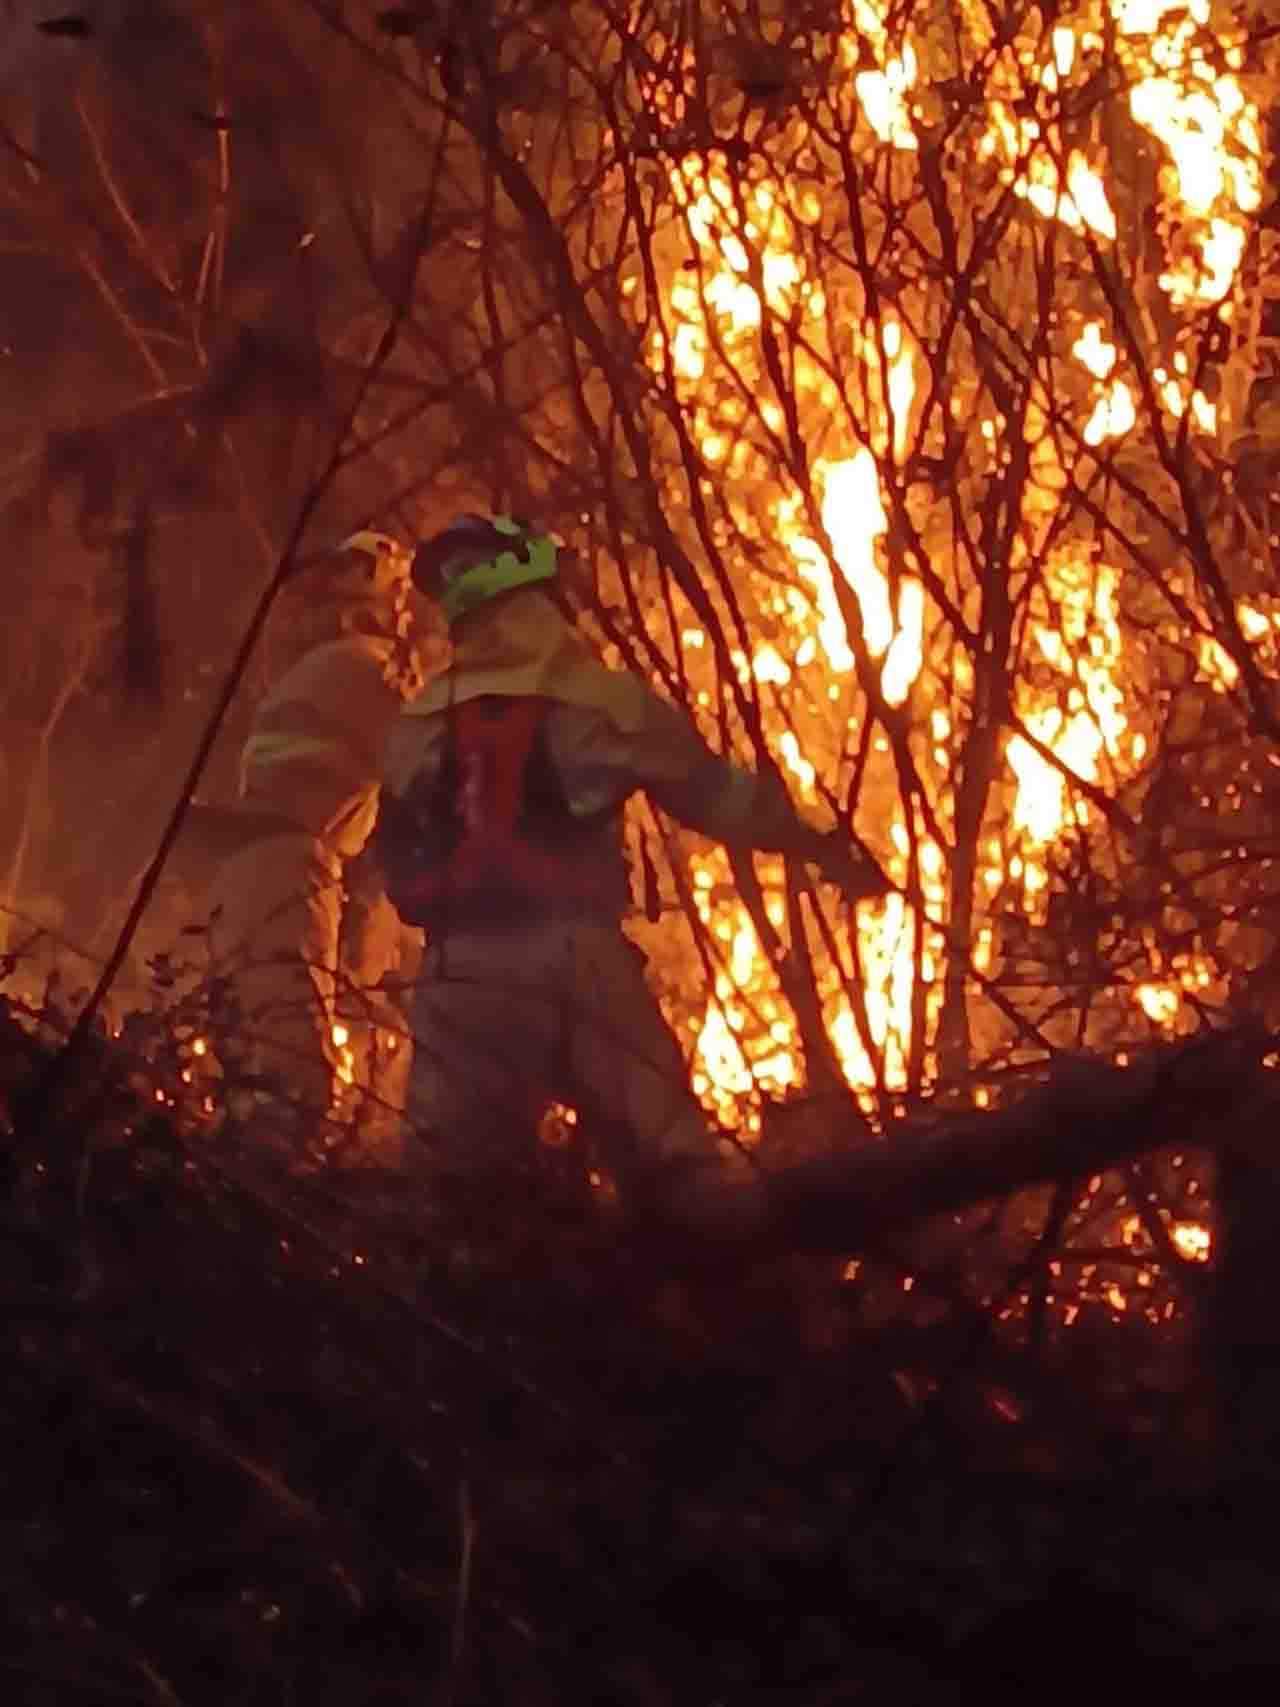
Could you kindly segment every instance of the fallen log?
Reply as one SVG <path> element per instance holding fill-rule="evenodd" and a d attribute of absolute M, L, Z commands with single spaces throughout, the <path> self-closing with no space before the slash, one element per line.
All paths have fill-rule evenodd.
<path fill-rule="evenodd" d="M 1240 1027 L 1154 1048 L 1121 1066 L 1100 1057 L 1064 1056 L 1053 1063 L 1044 1082 L 1022 1098 L 992 1111 L 965 1111 L 905 1124 L 889 1138 L 782 1168 L 770 1176 L 776 1204 L 775 1238 L 790 1248 L 837 1252 L 855 1251 L 863 1238 L 1047 1182 L 1096 1173 L 1168 1146 L 1211 1149 L 1273 1177 L 1280 1172 L 1280 1074 L 1272 1070 L 1280 1040 L 1262 1030 Z"/>

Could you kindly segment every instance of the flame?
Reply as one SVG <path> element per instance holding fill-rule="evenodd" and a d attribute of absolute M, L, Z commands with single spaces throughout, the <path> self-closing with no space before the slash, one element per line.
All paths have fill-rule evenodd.
<path fill-rule="evenodd" d="M 1237 620 L 1244 636 L 1248 640 L 1255 643 L 1269 636 L 1273 625 L 1280 626 L 1280 621 L 1242 600 L 1237 605 Z"/>
<path fill-rule="evenodd" d="M 884 1082 L 890 1090 L 906 1085 L 907 1049 L 911 1039 L 916 918 L 902 896 L 890 895 L 871 919 L 859 919 L 858 960 L 871 1038 L 884 1063 Z M 829 1010 L 828 1029 L 847 1080 L 854 1089 L 869 1089 L 877 1084 L 879 1075 L 863 1044 L 847 997 L 842 992 Z"/>
<path fill-rule="evenodd" d="M 1057 126 L 1043 127 L 1037 118 L 1015 115 L 1013 101 L 997 97 L 990 106 L 990 127 L 980 147 L 981 156 L 1002 158 L 1001 178 L 1012 186 L 1015 194 L 1043 217 L 1060 221 L 1066 228 L 1078 232 L 1087 230 L 1108 241 L 1116 240 L 1118 226 L 1103 180 L 1078 147 L 1068 151 L 1065 176 L 1058 165 L 1062 141 Z M 1075 53 L 1065 45 L 1069 31 L 1054 31 L 1054 59 L 1043 75 L 1048 87 L 1056 89 L 1060 77 L 1068 74 Z M 1021 94 L 1021 70 L 1014 70 L 1016 96 Z"/>
<path fill-rule="evenodd" d="M 841 65 L 848 71 L 865 62 L 868 55 L 875 61 L 875 69 L 857 71 L 852 84 L 863 114 L 881 142 L 906 152 L 918 149 L 909 95 L 918 82 L 919 66 L 915 49 L 908 41 L 895 53 L 883 14 L 884 0 L 853 0 L 852 28 L 839 41 Z"/>
<path fill-rule="evenodd" d="M 1190 1222 L 1178 1222 L 1173 1226 L 1171 1234 L 1173 1245 L 1186 1260 L 1203 1263 L 1209 1261 L 1212 1251 L 1212 1237 L 1209 1229 L 1200 1223 Z"/>
<path fill-rule="evenodd" d="M 1187 1261 L 1209 1262 L 1212 1251 L 1212 1234 L 1210 1228 L 1200 1222 L 1186 1220 L 1173 1222 L 1169 1229 L 1170 1239 L 1176 1251 Z M 1126 1217 L 1120 1225 L 1120 1236 L 1124 1245 L 1132 1246 L 1145 1236 L 1141 1216 L 1134 1214 Z"/>
<path fill-rule="evenodd" d="M 701 1071 L 695 1071 L 693 1084 L 696 1094 L 705 1095 L 712 1086 L 734 1099 L 753 1090 L 754 1081 L 739 1042 L 730 1024 L 729 1017 L 718 1003 L 709 1003 L 695 1046 L 695 1059 L 700 1065 Z"/>
<path fill-rule="evenodd" d="M 1115 345 L 1104 338 L 1102 323 L 1098 321 L 1089 321 L 1072 347 L 1072 354 L 1099 379 L 1106 379 L 1114 367 L 1117 354 Z"/>
<path fill-rule="evenodd" d="M 1159 281 L 1177 308 L 1219 302 L 1230 289 L 1243 259 L 1246 238 L 1245 217 L 1261 206 L 1263 152 L 1261 122 L 1257 105 L 1248 99 L 1236 73 L 1243 67 L 1242 39 L 1218 35 L 1222 66 L 1207 55 L 1199 36 L 1212 22 L 1212 0 L 1111 0 L 1125 69 L 1131 79 L 1129 106 L 1134 120 L 1164 144 L 1170 163 L 1162 174 L 1162 189 L 1184 231 L 1186 250 Z"/>
<path fill-rule="evenodd" d="M 1208 680 L 1217 692 L 1227 692 L 1237 684 L 1239 677 L 1239 666 L 1219 640 L 1211 635 L 1201 633 L 1196 638 L 1198 673 L 1200 678 Z"/>
<path fill-rule="evenodd" d="M 1083 431 L 1084 441 L 1091 446 L 1097 446 L 1109 438 L 1123 437 L 1136 424 L 1137 416 L 1131 389 L 1124 380 L 1116 379 L 1099 390 L 1093 411 Z M 1073 356 L 1097 379 L 1104 381 L 1111 375 L 1117 360 L 1117 348 L 1103 337 L 1101 322 L 1089 321 L 1072 347 Z"/>
<path fill-rule="evenodd" d="M 1215 636 L 1203 631 L 1195 636 L 1199 679 L 1208 681 L 1217 692 L 1229 692 L 1239 682 L 1240 668 L 1235 658 Z M 1236 621 L 1244 640 L 1267 660 L 1273 656 L 1277 637 L 1280 633 L 1280 610 L 1269 612 L 1255 603 L 1240 598 L 1235 605 Z"/>
<path fill-rule="evenodd" d="M 1046 593 L 1058 620 L 1035 625 L 1034 635 L 1040 654 L 1055 671 L 1073 681 L 1066 695 L 1067 711 L 1056 703 L 1030 709 L 1022 717 L 1029 734 L 1051 751 L 1071 775 L 1088 782 L 1098 782 L 1103 754 L 1119 757 L 1128 723 L 1116 674 L 1123 648 L 1116 604 L 1119 573 L 1106 565 L 1092 566 L 1067 557 L 1050 564 Z M 1088 823 L 1088 802 L 1080 799 L 1070 811 L 1067 802 L 1068 775 L 1019 734 L 1010 739 L 1006 755 L 1017 782 L 1011 822 L 1025 837 L 1022 872 L 1027 890 L 1034 892 L 1047 886 L 1047 872 L 1033 850 L 1055 841 L 1069 822 Z"/>
<path fill-rule="evenodd" d="M 864 114 L 881 141 L 903 150 L 915 150 L 918 146 L 907 98 L 918 78 L 918 63 L 914 49 L 908 44 L 900 57 L 889 59 L 881 70 L 860 72 L 854 79 L 854 86 Z"/>
<path fill-rule="evenodd" d="M 887 531 L 888 523 L 881 494 L 879 465 L 871 449 L 864 445 L 851 458 L 819 463 L 816 469 L 822 488 L 822 522 L 833 548 L 835 562 L 857 598 L 862 624 L 862 638 L 873 659 L 882 659 L 881 687 L 890 705 L 902 704 L 923 665 L 922 641 L 924 617 L 923 587 L 913 578 L 904 579 L 895 602 L 887 578 L 877 560 L 876 543 Z M 832 578 L 832 565 L 817 542 L 797 529 L 800 501 L 797 495 L 779 506 L 779 524 L 801 576 L 813 587 L 818 616 L 817 635 L 831 667 L 837 674 L 851 671 L 855 661 Z M 882 351 L 886 373 L 880 392 L 893 430 L 884 429 L 880 440 L 890 439 L 895 456 L 905 447 L 916 386 L 914 354 L 897 321 L 885 323 L 879 345 L 869 339 L 863 351 L 873 363 Z"/>
<path fill-rule="evenodd" d="M 785 686 L 791 679 L 791 671 L 776 649 L 770 645 L 763 645 L 751 661 L 751 670 L 756 682 Z"/>
<path fill-rule="evenodd" d="M 887 522 L 880 496 L 878 467 L 870 452 L 864 449 L 848 461 L 828 465 L 824 474 L 823 523 L 833 543 L 836 562 L 859 600 L 865 644 L 873 657 L 883 657 L 892 643 L 895 627 L 888 582 L 875 561 L 875 541 L 886 532 Z"/>
<path fill-rule="evenodd" d="M 1067 779 L 1062 770 L 1043 757 L 1023 736 L 1015 735 L 1008 745 L 1008 759 L 1019 784 L 1013 810 L 1013 823 L 1035 843 L 1046 844 L 1056 839 L 1067 820 L 1066 799 Z M 1097 759 L 1104 740 L 1092 717 L 1081 711 L 1067 721 L 1057 708 L 1048 708 L 1027 718 L 1028 729 L 1078 776 L 1090 781 L 1096 777 Z"/>
<path fill-rule="evenodd" d="M 1122 437 L 1136 425 L 1137 416 L 1130 387 L 1123 381 L 1115 381 L 1100 398 L 1083 432 L 1084 441 L 1091 446 L 1100 445 L 1105 439 Z"/>
<path fill-rule="evenodd" d="M 924 332 L 896 302 L 842 330 L 807 259 L 825 207 L 802 168 L 791 177 L 689 149 L 668 170 L 687 245 L 663 286 L 664 323 L 646 352 L 655 369 L 671 363 L 693 437 L 743 536 L 774 559 L 761 601 L 769 636 L 731 660 L 742 682 L 767 686 L 765 733 L 797 797 L 817 809 L 840 780 L 831 769 L 857 726 L 860 687 L 876 686 L 890 709 L 923 700 L 921 751 L 944 825 L 958 720 L 919 693 L 936 616 L 918 572 L 890 545 L 897 479 L 919 425 Z M 1077 442 L 1061 431 L 1063 392 L 1033 391 L 1025 427 L 1031 471 L 1009 573 L 1036 566 L 1014 692 L 1023 734 L 1008 740 L 1007 818 L 983 838 L 979 896 L 1017 885 L 1028 913 L 1042 906 L 1050 884 L 1049 850 L 1093 811 L 1083 783 L 1111 791 L 1142 765 L 1150 743 L 1138 720 L 1141 661 L 1124 655 L 1117 596 L 1120 572 L 1054 528 L 1078 441 L 1098 452 L 1135 431 L 1140 404 L 1130 360 L 1095 317 L 1054 332 L 1081 370 L 1073 404 Z M 1260 117 L 1242 82 L 1242 35 L 1218 29 L 1216 51 L 1205 45 L 1211 0 L 1103 0 L 1132 118 L 1157 144 L 1159 233 L 1167 258 L 1161 284 L 1174 311 L 1216 302 L 1237 280 L 1248 217 L 1261 203 Z M 1096 17 L 1059 20 L 1041 42 L 997 40 L 980 7 L 957 9 L 980 57 L 985 119 L 978 150 L 1035 218 L 1053 221 L 1104 249 L 1122 241 L 1100 134 L 1062 121 L 1097 74 L 1105 40 Z M 802 1083 L 805 1063 L 776 980 L 717 851 L 691 861 L 699 918 L 725 958 L 711 995 L 685 1016 L 696 1087 L 722 1118 L 739 1125 L 761 1089 Z M 937 934 L 898 896 L 857 909 L 851 938 L 815 956 L 824 1021 L 849 1083 L 859 1089 L 903 1086 L 921 1008 L 932 1026 L 941 998 Z M 922 78 L 923 50 L 881 0 L 851 0 L 849 24 L 839 42 L 831 97 L 911 173 L 937 96 Z M 946 916 L 947 855 L 886 791 L 868 811 L 875 845 L 895 881 L 919 881 L 931 918 Z M 788 486 L 759 440 L 794 431 L 760 351 L 771 315 L 800 328 L 790 377 L 808 450 L 807 479 Z M 1199 433 L 1217 433 L 1219 407 L 1193 385 L 1187 354 L 1175 346 L 1153 377 L 1161 407 Z M 1176 1025 L 1204 966 L 1153 967 L 1129 991 L 1134 1005 L 1159 1025 Z M 696 707 L 712 710 L 715 684 L 706 633 L 686 618 L 680 633 Z M 1202 673 L 1228 687 L 1238 666 L 1207 634 L 1198 641 Z M 1252 606 L 1239 619 L 1249 645 L 1276 647 L 1280 624 Z M 786 938 L 781 864 L 772 864 L 764 888 L 767 917 Z M 976 925 L 972 964 L 990 970 L 998 936 L 987 922 Z M 1005 421 L 998 414 L 980 424 L 993 463 L 1004 454 Z M 801 704 L 836 733 L 824 743 L 790 714 Z M 975 679 L 967 656 L 956 657 L 954 691 L 962 704 Z M 877 736 L 870 762 L 893 784 L 887 742 Z M 860 990 L 864 1012 L 850 1008 L 847 986 Z M 768 513 L 752 507 L 773 481 Z"/>
<path fill-rule="evenodd" d="M 355 1083 L 355 1055 L 351 1043 L 351 1035 L 348 1026 L 341 1022 L 333 1022 L 330 1031 L 331 1040 L 337 1056 L 335 1075 L 341 1087 L 349 1087 Z"/>
<path fill-rule="evenodd" d="M 1212 21 L 1211 0 L 1109 0 L 1118 38 L 1119 62 L 1129 82 L 1129 109 L 1134 121 L 1162 143 L 1169 159 L 1160 183 L 1166 206 L 1179 232 L 1181 253 L 1159 282 L 1179 309 L 1222 300 L 1241 266 L 1247 234 L 1243 217 L 1257 212 L 1262 200 L 1264 151 L 1259 107 L 1247 98 L 1238 75 L 1244 63 L 1242 40 L 1219 34 L 1220 64 L 1208 56 L 1200 34 Z M 1102 176 L 1079 148 L 1068 149 L 1064 174 L 1062 136 L 1057 123 L 1017 110 L 1028 59 L 1009 52 L 994 67 L 988 129 L 981 153 L 1002 160 L 1002 176 L 1037 213 L 1112 243 L 1119 231 Z M 1060 24 L 1052 32 L 1052 56 L 1039 73 L 1047 92 L 1057 94 L 1075 69 L 1082 40 L 1093 46 L 1100 39 Z"/>
<path fill-rule="evenodd" d="M 1189 407 L 1191 411 L 1192 421 L 1197 430 L 1208 435 L 1216 434 L 1218 426 L 1218 409 L 1200 389 L 1193 390 L 1188 399 L 1186 386 L 1180 376 L 1170 375 L 1166 368 L 1157 367 L 1153 374 L 1162 401 L 1173 417 L 1180 420 Z M 1185 368 L 1185 357 L 1181 365 Z"/>
<path fill-rule="evenodd" d="M 1176 1022 L 1182 1007 L 1182 994 L 1174 985 L 1150 982 L 1145 982 L 1135 987 L 1134 996 L 1148 1018 L 1158 1025 L 1170 1027 Z"/>

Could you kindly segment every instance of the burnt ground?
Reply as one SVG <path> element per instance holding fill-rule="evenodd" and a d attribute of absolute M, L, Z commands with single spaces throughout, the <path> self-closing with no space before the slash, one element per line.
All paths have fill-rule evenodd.
<path fill-rule="evenodd" d="M 601 1209 L 564 1155 L 539 1153 L 508 1178 L 441 1177 L 430 1190 L 288 1171 L 254 1132 L 189 1132 L 107 1042 L 33 1119 L 29 1090 L 45 1059 L 22 1027 L 6 1021 L 0 1051 L 9 1129 L 0 1249 L 7 1318 L 0 1689 L 22 1707 L 146 1701 L 197 1707 L 421 1703 L 830 1704 L 980 1693 L 985 1702 L 1190 1699 L 1219 1682 L 1245 1700 L 1280 1677 L 1279 1485 L 1265 1395 L 1234 1419 L 1206 1336 L 1086 1309 L 1073 1337 L 970 1307 L 938 1281 L 929 1308 L 907 1312 L 893 1262 L 795 1258 L 689 1272 Z"/>

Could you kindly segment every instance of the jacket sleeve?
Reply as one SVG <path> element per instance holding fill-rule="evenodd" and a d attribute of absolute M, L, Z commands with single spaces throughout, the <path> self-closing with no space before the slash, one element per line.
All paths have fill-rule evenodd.
<path fill-rule="evenodd" d="M 774 851 L 809 859 L 820 858 L 826 846 L 825 833 L 802 816 L 780 784 L 756 775 L 714 754 L 689 719 L 634 678 L 624 719 L 579 716 L 576 743 L 566 740 L 562 746 L 577 745 L 576 754 L 565 753 L 564 769 L 577 777 L 574 806 L 584 812 L 638 789 L 678 822 L 733 849 Z"/>
<path fill-rule="evenodd" d="M 337 643 L 316 649 L 291 670 L 263 701 L 242 754 L 241 795 L 250 806 L 269 807 L 314 835 L 325 837 L 344 858 L 354 857 L 367 838 L 376 814 L 379 756 L 387 728 L 398 712 L 399 696 L 384 678 L 382 658 L 374 647 Z"/>

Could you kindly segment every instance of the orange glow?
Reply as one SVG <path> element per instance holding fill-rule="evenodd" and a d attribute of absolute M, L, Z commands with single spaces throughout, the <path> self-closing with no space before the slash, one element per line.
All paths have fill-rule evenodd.
<path fill-rule="evenodd" d="M 1211 59 L 1197 42 L 1199 31 L 1214 22 L 1211 0 L 1111 0 L 1118 31 L 1121 60 L 1130 79 L 1130 109 L 1134 120 L 1162 142 L 1170 161 L 1161 178 L 1167 202 L 1192 235 L 1190 250 L 1159 281 L 1178 308 L 1219 301 L 1229 290 L 1243 258 L 1246 232 L 1241 216 L 1254 213 L 1261 206 L 1263 149 L 1260 116 L 1256 104 L 1247 99 L 1237 74 L 1244 62 L 1240 41 L 1221 36 L 1221 59 Z"/>
<path fill-rule="evenodd" d="M 1134 995 L 1147 1017 L 1157 1024 L 1164 1026 L 1173 1026 L 1182 1008 L 1182 994 L 1174 985 L 1145 982 L 1135 988 Z"/>
<path fill-rule="evenodd" d="M 334 1022 L 331 1026 L 330 1036 L 337 1055 L 335 1076 L 340 1086 L 344 1088 L 349 1087 L 355 1083 L 355 1058 L 348 1027 L 344 1023 Z"/>
<path fill-rule="evenodd" d="M 731 657 L 740 682 L 761 688 L 765 736 L 795 798 L 822 823 L 845 780 L 840 757 L 857 744 L 869 690 L 910 726 L 943 835 L 951 826 L 951 772 L 967 723 L 976 672 L 963 647 L 955 650 L 950 695 L 936 698 L 938 612 L 922 567 L 902 544 L 902 472 L 920 447 L 930 328 L 904 298 L 838 308 L 813 260 L 812 231 L 829 231 L 818 172 L 774 177 L 758 159 L 746 171 L 714 150 L 689 152 L 667 167 L 680 227 L 662 294 L 664 329 L 652 334 L 647 357 L 656 369 L 670 359 L 691 435 L 727 513 L 753 550 L 733 565 L 767 620 L 758 643 Z M 978 902 L 1043 917 L 1058 845 L 1097 817 L 1086 788 L 1114 795 L 1150 758 L 1141 663 L 1125 651 L 1119 602 L 1122 569 L 1062 522 L 1068 488 L 1138 430 L 1144 403 L 1129 355 L 1106 319 L 1063 323 L 1055 353 L 1076 366 L 1071 389 L 1034 381 L 1024 427 L 1031 473 L 1005 567 L 1012 580 L 1032 576 L 1011 691 L 1020 732 L 1006 740 L 1007 782 L 979 843 Z M 1153 137 L 1169 311 L 1196 310 L 1233 286 L 1261 191 L 1262 132 L 1235 38 L 1223 33 L 1211 64 L 1197 33 L 1212 22 L 1208 0 L 1104 0 L 1133 121 Z M 1025 205 L 1027 221 L 1049 221 L 1106 252 L 1122 238 L 1104 134 L 1065 127 L 1059 116 L 1096 74 L 1103 43 L 1099 19 L 1058 14 L 1050 35 L 996 44 L 983 8 L 960 4 L 955 21 L 986 59 L 977 154 Z M 924 1019 L 923 1071 L 928 1078 L 947 950 L 938 932 L 898 896 L 840 917 L 835 956 L 814 950 L 824 1022 L 849 1083 L 861 1091 L 906 1086 L 916 1027 Z M 726 960 L 711 994 L 684 1017 L 697 1090 L 723 1119 L 749 1130 L 758 1093 L 803 1085 L 806 1067 L 778 980 L 736 895 L 722 854 L 692 857 L 698 919 Z M 833 97 L 892 174 L 914 174 L 927 129 L 938 122 L 923 43 L 882 0 L 853 0 L 833 65 Z M 858 823 L 896 883 L 918 882 L 930 921 L 945 921 L 950 904 L 947 848 L 904 820 L 887 740 L 876 730 Z M 1201 435 L 1217 435 L 1221 404 L 1194 387 L 1186 351 L 1175 346 L 1153 375 L 1160 408 Z M 1205 967 L 1149 967 L 1121 998 L 1162 1028 L 1181 1024 Z M 761 348 L 770 319 L 786 348 L 806 466 L 792 481 L 772 447 L 796 430 Z M 710 712 L 717 696 L 708 636 L 684 614 L 680 637 L 694 704 Z M 966 431 L 994 468 L 1006 454 L 1007 423 L 986 397 Z M 780 862 L 759 862 L 766 915 L 785 940 L 788 917 Z M 1002 938 L 988 916 L 974 921 L 971 965 L 997 976 Z M 1197 640 L 1201 673 L 1226 692 L 1239 670 L 1207 632 Z M 1280 624 L 1251 604 L 1237 613 L 1249 645 L 1276 646 Z M 927 567 L 951 589 L 947 536 Z M 957 395 L 947 405 L 960 422 L 970 401 Z"/>
<path fill-rule="evenodd" d="M 914 50 L 908 45 L 900 58 L 889 59 L 882 70 L 860 72 L 853 81 L 864 113 L 880 140 L 903 150 L 915 150 L 918 143 L 911 121 L 907 97 L 917 80 L 918 66 Z"/>
<path fill-rule="evenodd" d="M 1193 1222 L 1179 1222 L 1174 1225 L 1171 1236 L 1176 1249 L 1188 1261 L 1204 1263 L 1209 1261 L 1212 1253 L 1212 1239 L 1209 1229 L 1201 1224 Z"/>
<path fill-rule="evenodd" d="M 1081 800 L 1068 810 L 1068 773 L 1088 782 L 1098 782 L 1102 755 L 1119 755 L 1127 723 L 1116 675 L 1122 646 L 1115 601 L 1119 575 L 1107 566 L 1084 566 L 1067 558 L 1054 565 L 1048 588 L 1057 619 L 1036 626 L 1035 637 L 1041 657 L 1060 675 L 1074 683 L 1066 692 L 1067 711 L 1056 703 L 1026 710 L 1023 717 L 1029 733 L 1053 752 L 1066 771 L 1046 759 L 1023 736 L 1015 735 L 1008 744 L 1008 759 L 1018 783 L 1012 814 L 1013 826 L 1024 833 L 1024 882 L 1032 894 L 1047 885 L 1047 873 L 1035 850 L 1054 841 L 1070 821 L 1088 822 L 1088 802 Z"/>

